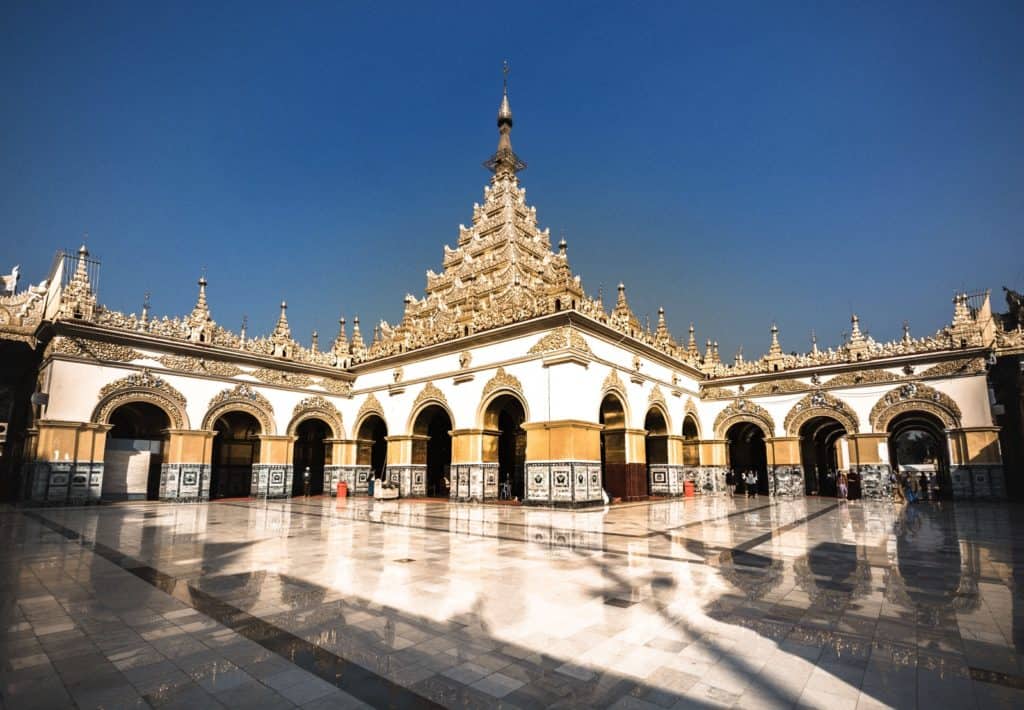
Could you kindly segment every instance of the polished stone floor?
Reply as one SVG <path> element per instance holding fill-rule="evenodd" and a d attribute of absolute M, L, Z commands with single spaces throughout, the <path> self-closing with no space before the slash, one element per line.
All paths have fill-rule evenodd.
<path fill-rule="evenodd" d="M 814 499 L 778 501 L 721 497 L 633 504 L 588 513 L 413 501 L 316 498 L 261 502 L 241 500 L 199 505 L 143 503 L 84 508 L 0 509 L 0 697 L 5 708 L 226 707 L 695 707 L 1024 707 L 1024 507 L 995 504 L 922 504 L 902 509 L 889 504 Z"/>

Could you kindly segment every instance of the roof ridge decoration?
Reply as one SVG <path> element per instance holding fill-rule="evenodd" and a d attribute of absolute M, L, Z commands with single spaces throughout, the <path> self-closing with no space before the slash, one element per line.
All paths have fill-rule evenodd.
<path fill-rule="evenodd" d="M 585 338 L 569 324 L 558 328 L 544 336 L 534 345 L 529 349 L 528 354 L 542 354 L 565 349 L 573 349 L 590 354 L 592 352 Z"/>

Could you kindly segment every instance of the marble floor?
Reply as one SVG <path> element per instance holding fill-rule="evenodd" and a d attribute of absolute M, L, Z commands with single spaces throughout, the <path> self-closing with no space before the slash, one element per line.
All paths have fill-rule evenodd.
<path fill-rule="evenodd" d="M 921 504 L 904 509 L 885 503 L 709 497 L 622 505 L 598 511 L 574 512 L 422 501 L 314 498 L 285 501 L 238 500 L 192 505 L 137 503 L 97 507 L 0 510 L 0 699 L 4 708 L 221 707 L 682 707 L 1024 707 L 1024 507 L 1008 504 Z"/>

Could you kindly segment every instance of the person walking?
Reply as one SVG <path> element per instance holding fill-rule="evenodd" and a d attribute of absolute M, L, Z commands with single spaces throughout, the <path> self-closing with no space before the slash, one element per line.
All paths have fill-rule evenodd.
<path fill-rule="evenodd" d="M 757 474 L 753 471 L 747 471 L 745 477 L 747 496 L 750 497 L 751 495 L 756 499 L 758 495 L 757 486 Z"/>
<path fill-rule="evenodd" d="M 734 497 L 735 491 L 735 476 L 731 468 L 727 469 L 725 477 L 726 487 L 729 497 Z"/>
<path fill-rule="evenodd" d="M 845 473 L 840 473 L 838 477 L 838 497 L 840 500 L 845 502 L 848 498 L 848 480 Z"/>

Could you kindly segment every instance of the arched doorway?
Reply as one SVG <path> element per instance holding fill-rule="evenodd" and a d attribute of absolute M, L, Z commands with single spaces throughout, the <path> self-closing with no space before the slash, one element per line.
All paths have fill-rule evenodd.
<path fill-rule="evenodd" d="M 801 460 L 805 478 L 805 492 L 810 495 L 829 496 L 836 496 L 838 488 L 838 474 L 845 467 L 841 461 L 838 445 L 840 439 L 847 434 L 844 425 L 834 418 L 825 416 L 818 416 L 810 419 L 801 425 L 798 432 L 800 439 Z"/>
<path fill-rule="evenodd" d="M 488 404 L 484 419 L 486 429 L 498 432 L 496 444 L 497 451 L 485 453 L 485 462 L 497 461 L 498 466 L 498 492 L 499 498 L 523 500 L 525 496 L 525 479 L 526 433 L 522 426 L 526 418 L 525 408 L 518 398 L 510 394 L 501 394 Z"/>
<path fill-rule="evenodd" d="M 161 467 L 170 419 L 165 411 L 154 404 L 139 401 L 123 404 L 113 411 L 109 419 L 112 429 L 108 432 L 104 453 L 104 472 L 101 497 L 106 500 L 159 500 Z"/>
<path fill-rule="evenodd" d="M 668 493 L 668 429 L 664 414 L 657 408 L 652 408 L 646 414 L 644 426 L 646 431 L 645 440 L 645 458 L 647 465 L 647 494 Z"/>
<path fill-rule="evenodd" d="M 414 439 L 412 463 L 416 465 L 425 466 L 426 493 L 428 497 L 437 497 L 448 498 L 450 493 L 450 471 L 452 448 L 451 436 L 452 422 L 448 413 L 441 405 L 429 405 L 419 412 L 414 422 L 413 433 L 420 438 Z"/>
<path fill-rule="evenodd" d="M 211 486 L 210 492 L 211 498 L 246 497 L 250 495 L 251 489 L 253 465 L 259 461 L 261 425 L 254 415 L 236 410 L 227 412 L 215 420 L 213 428 L 217 433 L 213 440 L 212 455 Z"/>
<path fill-rule="evenodd" d="M 387 426 L 383 418 L 375 414 L 370 414 L 363 420 L 358 429 L 357 434 L 358 445 L 357 452 L 357 464 L 363 466 L 370 466 L 370 478 L 383 479 L 386 473 L 387 455 Z"/>
<path fill-rule="evenodd" d="M 688 414 L 684 419 L 682 430 L 683 442 L 683 464 L 686 466 L 699 466 L 700 462 L 699 439 L 699 431 L 696 420 L 692 414 Z"/>
<path fill-rule="evenodd" d="M 310 479 L 309 494 L 314 495 L 323 494 L 325 465 L 331 465 L 331 447 L 325 442 L 331 435 L 331 430 L 327 423 L 316 418 L 302 420 L 295 429 L 296 439 L 293 450 L 293 496 L 305 495 L 305 485 L 304 474 L 307 467 L 310 471 Z"/>
<path fill-rule="evenodd" d="M 747 421 L 740 421 L 729 427 L 726 433 L 726 438 L 728 442 L 729 464 L 734 473 L 741 476 L 748 471 L 756 471 L 758 483 L 758 493 L 769 494 L 766 446 L 764 432 L 758 425 Z"/>
<path fill-rule="evenodd" d="M 899 473 L 914 477 L 918 483 L 921 497 L 934 499 L 948 495 L 950 490 L 948 441 L 943 424 L 934 414 L 922 411 L 909 411 L 894 417 L 887 427 L 891 466 Z"/>
<path fill-rule="evenodd" d="M 637 475 L 626 462 L 626 416 L 622 400 L 616 394 L 607 393 L 600 404 L 599 421 L 604 427 L 601 432 L 600 451 L 603 481 L 609 498 L 625 500 L 636 500 L 646 495 L 646 468 Z"/>

